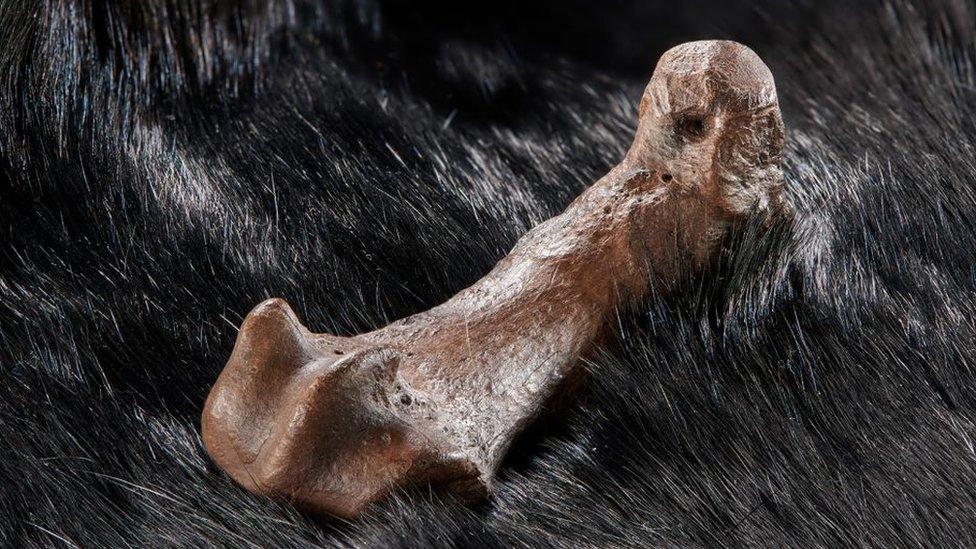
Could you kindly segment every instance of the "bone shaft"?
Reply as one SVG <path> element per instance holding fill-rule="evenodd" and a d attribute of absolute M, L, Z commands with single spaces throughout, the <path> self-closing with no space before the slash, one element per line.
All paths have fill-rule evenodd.
<path fill-rule="evenodd" d="M 487 469 L 492 471 L 514 437 L 559 391 L 572 387 L 581 370 L 578 363 L 600 339 L 609 318 L 624 298 L 636 298 L 646 291 L 646 262 L 635 257 L 635 240 L 643 243 L 636 249 L 643 249 L 656 234 L 635 234 L 633 221 L 637 215 L 654 215 L 655 211 L 618 197 L 628 170 L 621 166 L 611 171 L 559 215 L 535 228 L 517 243 L 512 252 L 485 277 L 440 306 L 370 334 L 369 339 L 379 344 L 398 343 L 407 355 L 399 369 L 410 384 L 431 396 L 444 416 L 462 418 L 471 428 L 458 430 L 462 448 L 468 448 Z M 455 346 L 436 345 L 445 339 L 456 342 Z M 447 395 L 439 388 L 445 386 L 453 387 Z"/>

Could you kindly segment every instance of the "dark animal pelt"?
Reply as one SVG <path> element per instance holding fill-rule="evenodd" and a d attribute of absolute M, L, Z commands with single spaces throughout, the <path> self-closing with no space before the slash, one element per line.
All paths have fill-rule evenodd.
<path fill-rule="evenodd" d="M 465 2 L 145 0 L 0 0 L 0 545 L 159 546 L 635 546 L 875 547 L 976 545 L 976 232 L 976 94 L 974 6 L 967 2 L 681 2 Z M 517 445 L 491 500 L 471 509 L 431 492 L 398 494 L 355 523 L 320 521 L 237 488 L 209 462 L 201 448 L 197 421 L 206 392 L 226 360 L 243 314 L 266 296 L 286 297 L 313 330 L 352 334 L 435 304 L 484 274 L 528 227 L 557 212 L 620 157 L 631 136 L 639 93 L 660 53 L 681 40 L 735 38 L 757 49 L 776 75 L 788 130 L 787 193 L 796 219 L 766 232 L 743 228 L 713 272 L 676 297 L 654 300 L 620 316 L 620 334 L 591 365 L 594 373 L 582 401 Z"/>

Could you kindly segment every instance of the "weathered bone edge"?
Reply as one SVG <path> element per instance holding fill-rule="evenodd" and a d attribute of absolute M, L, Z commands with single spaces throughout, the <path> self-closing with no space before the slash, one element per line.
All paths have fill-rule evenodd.
<path fill-rule="evenodd" d="M 680 45 L 664 53 L 641 100 L 636 136 L 623 161 L 576 199 L 564 213 L 534 228 L 483 278 L 443 304 L 370 333 L 349 337 L 310 333 L 280 298 L 262 302 L 244 320 L 232 355 L 207 398 L 202 419 L 203 444 L 215 463 L 249 491 L 284 499 L 313 512 L 353 517 L 397 487 L 432 482 L 468 499 L 483 497 L 491 488 L 493 477 L 511 442 L 546 405 L 580 380 L 580 361 L 600 339 L 615 308 L 646 295 L 652 285 L 664 292 L 708 262 L 730 224 L 749 215 L 773 216 L 781 209 L 783 127 L 771 72 L 751 50 L 735 42 L 705 41 Z"/>

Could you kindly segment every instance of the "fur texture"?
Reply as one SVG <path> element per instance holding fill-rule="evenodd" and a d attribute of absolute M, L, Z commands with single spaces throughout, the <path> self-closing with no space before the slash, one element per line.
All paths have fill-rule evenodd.
<path fill-rule="evenodd" d="M 6 0 L 0 11 L 0 546 L 161 546 L 683 546 L 973 546 L 976 542 L 976 292 L 976 91 L 974 5 L 961 1 L 721 3 L 565 2 L 404 3 L 382 1 Z M 249 309 L 267 296 L 285 296 L 311 329 L 343 334 L 363 331 L 440 302 L 485 273 L 529 227 L 558 212 L 621 155 L 631 136 L 638 96 L 659 54 L 678 41 L 730 37 L 752 46 L 774 70 L 788 130 L 787 189 L 795 219 L 764 234 L 745 226 L 730 243 L 722 263 L 681 295 L 620 313 L 620 336 L 600 355 L 584 399 L 514 448 L 497 494 L 480 507 L 466 508 L 429 492 L 400 494 L 355 523 L 317 521 L 238 489 L 209 462 L 200 446 L 198 420 L 204 396 L 231 351 L 236 328 Z"/>

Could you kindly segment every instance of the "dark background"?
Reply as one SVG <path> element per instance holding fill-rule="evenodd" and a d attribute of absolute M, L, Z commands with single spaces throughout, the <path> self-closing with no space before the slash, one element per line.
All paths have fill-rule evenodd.
<path fill-rule="evenodd" d="M 430 546 L 973 546 L 974 524 L 974 281 L 974 6 L 969 2 L 638 2 L 477 2 L 148 0 L 141 2 L 45 0 L 0 5 L 0 545 L 81 546 Z M 755 48 L 775 74 L 788 133 L 787 193 L 794 221 L 761 236 L 747 228 L 730 241 L 720 266 L 679 295 L 650 301 L 622 316 L 620 334 L 594 363 L 592 380 L 582 399 L 554 424 L 537 429 L 515 448 L 491 500 L 465 508 L 433 492 L 399 494 L 353 524 L 315 519 L 237 488 L 209 462 L 200 445 L 198 422 L 204 396 L 227 358 L 242 316 L 264 297 L 284 296 L 312 330 L 354 334 L 438 303 L 483 275 L 529 227 L 554 214 L 621 157 L 634 126 L 636 101 L 660 53 L 677 42 L 730 37 Z"/>

